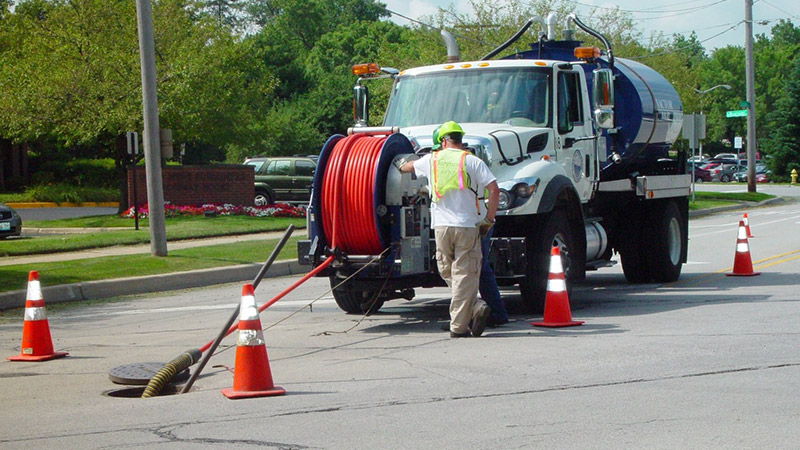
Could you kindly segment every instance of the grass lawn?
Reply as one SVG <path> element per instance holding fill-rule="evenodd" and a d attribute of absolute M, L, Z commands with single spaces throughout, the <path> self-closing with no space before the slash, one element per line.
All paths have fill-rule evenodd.
<path fill-rule="evenodd" d="M 5 280 L 0 285 L 0 292 L 26 288 L 28 272 L 35 269 L 39 272 L 40 280 L 44 286 L 66 284 L 98 280 L 169 273 L 217 267 L 264 262 L 278 243 L 278 239 L 271 240 L 238 242 L 232 244 L 205 246 L 169 251 L 167 257 L 153 257 L 149 254 L 127 255 L 45 263 L 0 266 L 0 279 Z M 296 235 L 286 243 L 276 260 L 287 260 L 296 258 L 297 241 L 304 237 Z"/>
<path fill-rule="evenodd" d="M 63 252 L 120 245 L 128 245 L 150 243 L 150 238 L 147 220 L 140 220 L 138 231 L 133 228 L 133 219 L 125 219 L 112 215 L 45 221 L 25 221 L 23 228 L 114 228 L 131 227 L 117 231 L 100 231 L 85 233 L 47 235 L 18 239 L 0 240 L 0 257 Z M 290 218 L 276 217 L 264 218 L 244 216 L 220 216 L 209 218 L 198 216 L 185 217 L 165 218 L 166 237 L 168 241 L 230 235 L 257 233 L 269 231 L 283 231 L 292 223 L 298 228 L 305 228 L 305 218 Z"/>

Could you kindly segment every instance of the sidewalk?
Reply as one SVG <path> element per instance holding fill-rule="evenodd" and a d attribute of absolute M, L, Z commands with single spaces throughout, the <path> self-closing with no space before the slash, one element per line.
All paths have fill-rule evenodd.
<path fill-rule="evenodd" d="M 108 247 L 69 252 L 33 255 L 29 256 L 6 257 L 0 258 L 0 266 L 35 263 L 66 261 L 100 257 L 151 253 L 150 244 L 144 244 Z M 283 235 L 283 231 L 261 233 L 198 239 L 176 241 L 167 243 L 167 251 L 194 247 L 215 245 L 239 242 L 259 240 L 279 239 Z M 296 230 L 294 234 L 305 233 L 305 230 Z"/>

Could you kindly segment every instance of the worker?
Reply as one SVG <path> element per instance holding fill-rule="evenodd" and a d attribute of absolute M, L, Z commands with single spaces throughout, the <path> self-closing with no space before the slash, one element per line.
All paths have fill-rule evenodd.
<path fill-rule="evenodd" d="M 481 270 L 479 284 L 479 291 L 481 299 L 487 303 L 491 310 L 487 325 L 491 327 L 496 327 L 504 324 L 509 323 L 508 314 L 501 296 L 494 272 L 489 262 L 489 254 L 491 238 L 494 228 L 492 225 L 486 233 L 481 235 L 481 247 L 482 253 Z M 484 199 L 480 199 L 481 220 L 485 217 L 488 211 Z M 481 191 L 488 194 L 488 190 L 485 189 Z"/>
<path fill-rule="evenodd" d="M 425 176 L 428 180 L 434 206 L 432 210 L 435 234 L 437 264 L 440 274 L 451 289 L 450 319 L 450 337 L 457 338 L 473 335 L 478 338 L 485 330 L 491 311 L 488 305 L 478 297 L 481 261 L 481 235 L 488 233 L 495 219 L 499 193 L 495 177 L 483 161 L 463 149 L 462 139 L 465 131 L 456 123 L 450 120 L 439 127 L 438 138 L 442 148 L 413 161 L 400 158 L 394 162 L 401 172 L 415 172 L 418 177 Z M 481 218 L 478 189 L 484 185 L 489 193 L 486 215 Z"/>

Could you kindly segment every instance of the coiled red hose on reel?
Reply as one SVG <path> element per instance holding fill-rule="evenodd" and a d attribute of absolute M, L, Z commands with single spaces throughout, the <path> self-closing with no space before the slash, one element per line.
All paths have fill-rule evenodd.
<path fill-rule="evenodd" d="M 359 134 L 355 134 L 342 139 L 335 144 L 327 163 L 322 182 L 320 213 L 324 233 L 331 247 L 352 255 L 374 255 L 382 252 L 380 240 L 375 218 L 374 198 L 375 194 L 375 174 L 380 152 L 387 137 L 375 137 Z"/>

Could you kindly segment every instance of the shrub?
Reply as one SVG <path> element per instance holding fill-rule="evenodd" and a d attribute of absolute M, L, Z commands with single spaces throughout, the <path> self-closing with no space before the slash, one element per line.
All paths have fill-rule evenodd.
<path fill-rule="evenodd" d="M 63 202 L 78 203 L 94 201 L 115 201 L 119 200 L 119 191 L 114 189 L 87 187 L 81 187 L 64 184 L 49 184 L 30 187 L 26 192 L 26 195 L 31 201 L 65 203 Z"/>
<path fill-rule="evenodd" d="M 61 182 L 78 186 L 83 186 L 107 188 L 112 188 L 118 185 L 118 176 L 116 172 L 113 159 L 107 158 L 103 159 L 77 159 L 66 161 L 49 160 L 41 163 L 39 169 L 34 175 L 35 184 L 45 184 L 50 183 L 57 179 Z"/>

